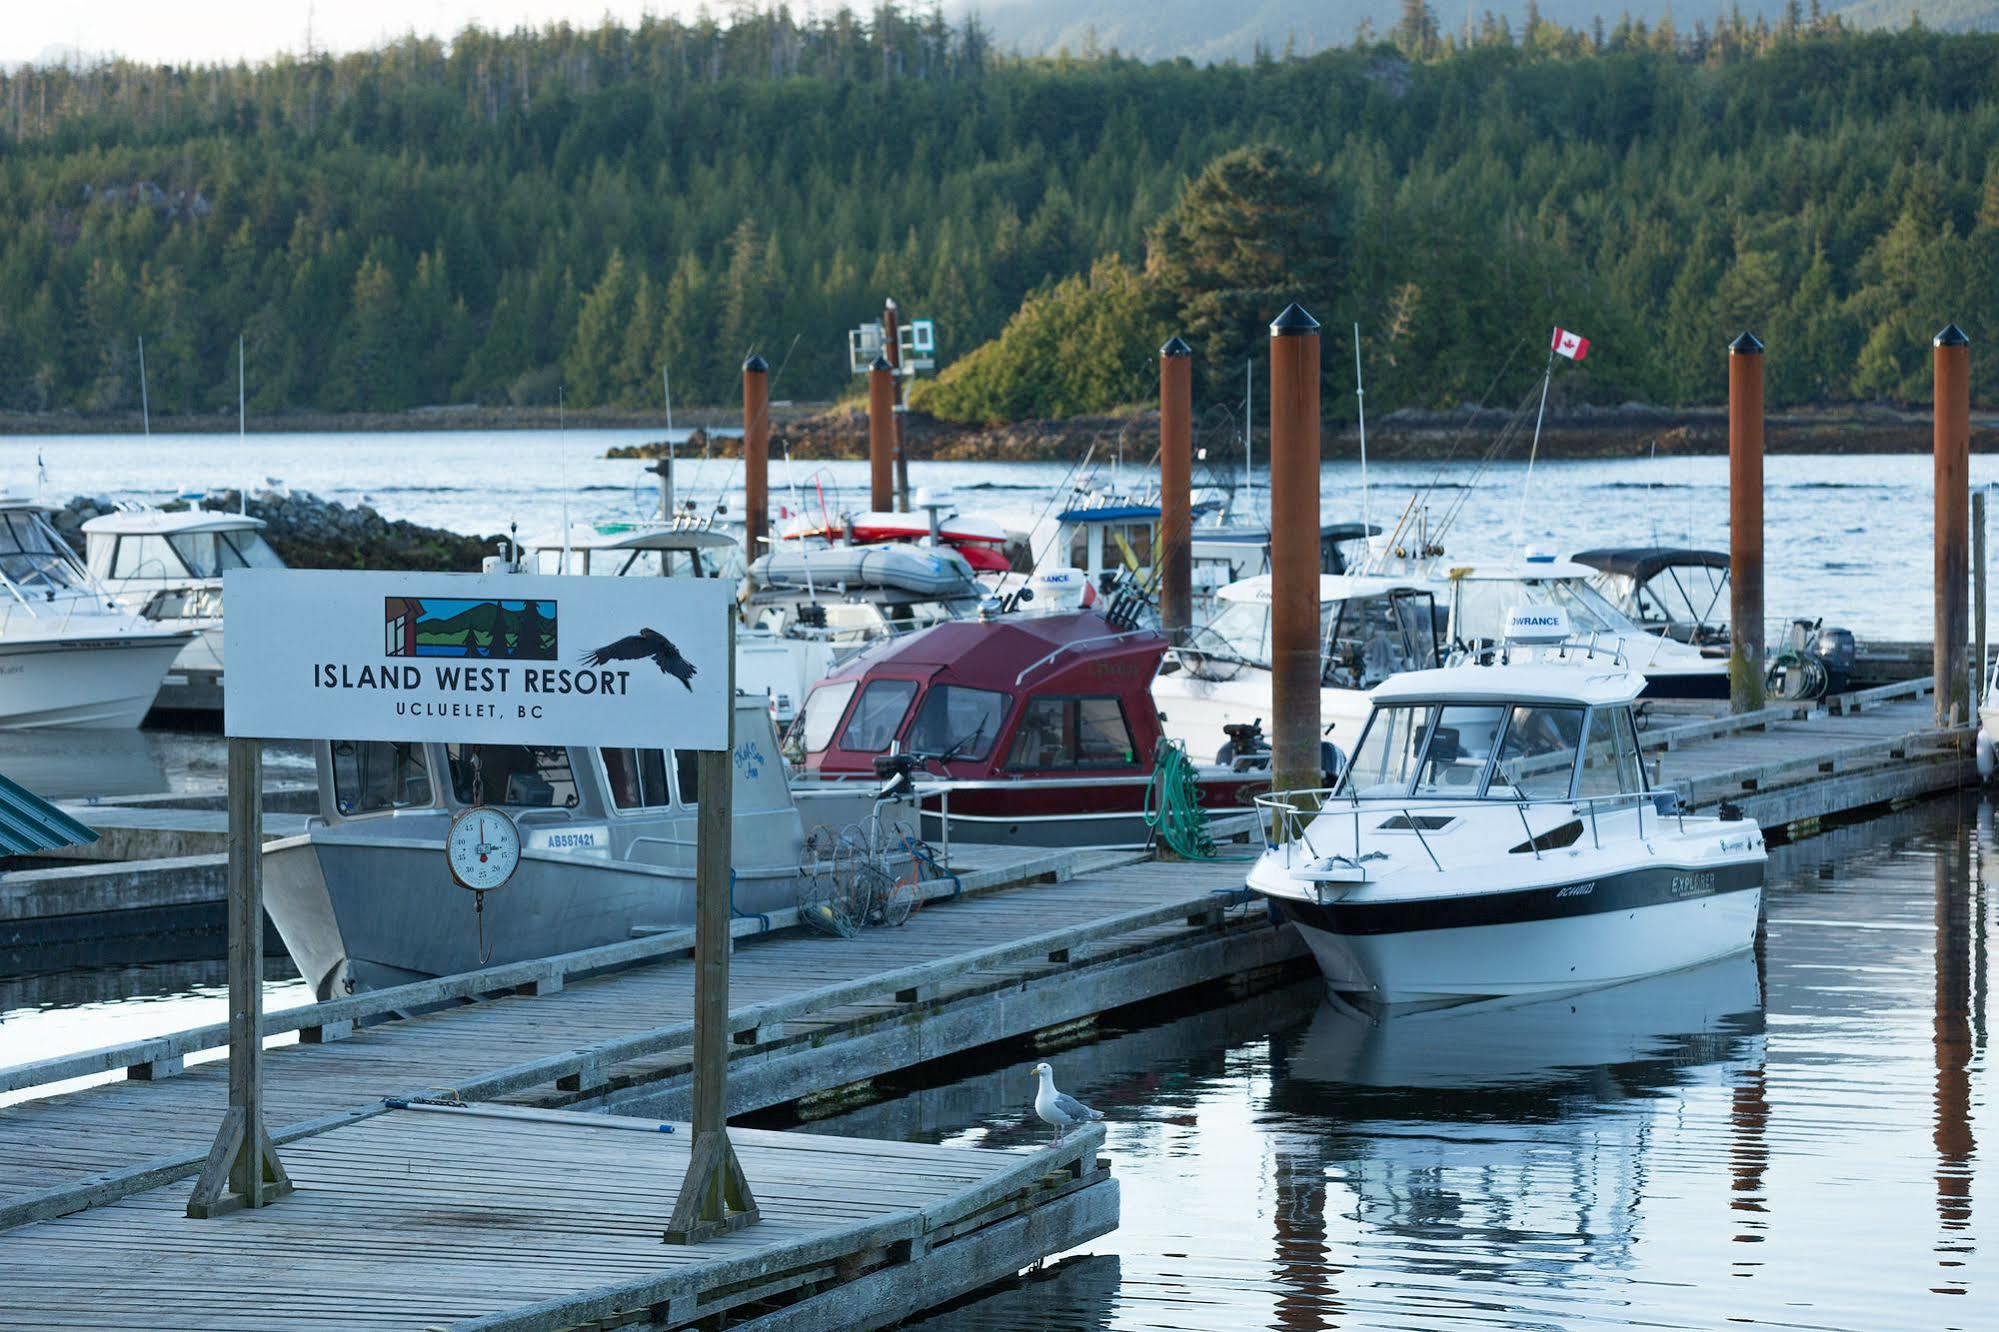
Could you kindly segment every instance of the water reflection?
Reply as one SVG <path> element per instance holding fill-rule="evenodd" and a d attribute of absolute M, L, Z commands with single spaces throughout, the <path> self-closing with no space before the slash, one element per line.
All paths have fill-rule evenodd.
<path fill-rule="evenodd" d="M 1557 1001 L 1499 1001 L 1383 1018 L 1327 1001 L 1310 985 L 1056 1055 L 1060 1084 L 1110 1111 L 1109 1150 L 1126 1197 L 1121 1230 L 1091 1246 L 1122 1260 L 1117 1297 L 1093 1327 L 1211 1329 L 1689 1327 L 1939 1328 L 1987 1326 L 1996 1262 L 1976 1244 L 1978 1147 L 1999 1132 L 1985 1080 L 1991 910 L 1983 866 L 1999 846 L 1976 806 L 1944 801 L 1830 832 L 1775 853 L 1759 949 L 1693 971 Z M 874 1129 L 971 1142 L 1024 1141 L 1028 1057 L 1019 1066 L 938 1088 L 866 1111 Z M 977 1302 L 918 1324 L 926 1329 L 1077 1327 L 1072 1318 L 1015 1303 L 1006 1322 L 980 1321 Z"/>

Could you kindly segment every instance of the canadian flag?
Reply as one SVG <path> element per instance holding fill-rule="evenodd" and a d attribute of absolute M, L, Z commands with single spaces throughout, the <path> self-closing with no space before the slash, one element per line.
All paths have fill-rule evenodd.
<path fill-rule="evenodd" d="M 1579 363 L 1586 357 L 1590 344 L 1588 340 L 1576 333 L 1557 327 L 1553 331 L 1552 351 Z"/>

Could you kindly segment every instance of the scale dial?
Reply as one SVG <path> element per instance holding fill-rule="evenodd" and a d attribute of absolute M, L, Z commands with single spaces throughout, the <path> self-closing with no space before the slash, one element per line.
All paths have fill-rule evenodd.
<path fill-rule="evenodd" d="M 447 836 L 447 858 L 453 878 L 461 887 L 478 892 L 490 891 L 502 887 L 517 869 L 521 856 L 520 834 L 512 818 L 498 809 L 478 806 L 463 811 L 454 818 Z"/>

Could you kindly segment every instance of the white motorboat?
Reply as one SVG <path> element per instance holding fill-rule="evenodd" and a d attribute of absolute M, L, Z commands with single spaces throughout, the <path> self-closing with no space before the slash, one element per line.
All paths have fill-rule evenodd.
<path fill-rule="evenodd" d="M 159 701 L 162 707 L 205 710 L 220 709 L 223 666 L 223 573 L 233 568 L 282 568 L 284 562 L 263 538 L 264 522 L 246 515 L 206 510 L 196 507 L 172 512 L 136 506 L 96 517 L 83 524 L 86 569 L 124 608 L 163 628 L 190 630 L 195 635 L 179 655 L 163 685 Z"/>
<path fill-rule="evenodd" d="M 1229 729 L 1269 722 L 1272 716 L 1270 613 L 1271 579 L 1267 573 L 1231 584 L 1218 591 L 1219 613 L 1168 655 L 1151 687 L 1166 735 L 1186 746 L 1190 754 L 1226 763 L 1234 759 Z M 1322 644 L 1321 723 L 1334 747 L 1348 747 L 1368 716 L 1368 691 L 1397 672 L 1437 666 L 1444 660 L 1443 617 L 1431 591 L 1409 578 L 1323 574 L 1319 579 Z"/>
<path fill-rule="evenodd" d="M 1685 814 L 1671 793 L 1648 790 L 1631 710 L 1646 680 L 1615 657 L 1564 641 L 1539 650 L 1509 645 L 1506 661 L 1409 672 L 1376 687 L 1368 726 L 1337 788 L 1327 791 L 1278 793 L 1259 799 L 1267 846 L 1247 882 L 1300 929 L 1332 990 L 1382 1004 L 1578 991 L 1687 967 L 1751 945 L 1757 925 L 1766 855 L 1760 827 L 1725 806 L 1719 817 Z M 1539 608 L 1511 620 L 1556 622 L 1566 641 L 1566 617 Z"/>
<path fill-rule="evenodd" d="M 1517 606 L 1560 607 L 1578 636 L 1589 639 L 1600 650 L 1620 652 L 1631 668 L 1643 674 L 1647 698 L 1726 699 L 1729 693 L 1727 646 L 1698 646 L 1650 632 L 1616 607 L 1591 584 L 1599 571 L 1586 565 L 1533 552 L 1518 560 L 1442 561 L 1432 567 L 1432 585 L 1449 607 L 1449 640 L 1456 646 L 1473 649 L 1502 642 L 1507 614 Z"/>
<path fill-rule="evenodd" d="M 0 674 L 0 729 L 55 727 L 123 728 L 137 726 L 153 703 L 168 669 L 194 637 L 189 631 L 158 627 L 126 611 L 106 590 L 93 581 L 46 519 L 50 506 L 17 497 L 0 497 Z"/>

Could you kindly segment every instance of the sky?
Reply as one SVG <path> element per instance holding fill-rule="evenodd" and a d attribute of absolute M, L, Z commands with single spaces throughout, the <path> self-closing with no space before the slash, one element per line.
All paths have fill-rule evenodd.
<path fill-rule="evenodd" d="M 42 0 L 0 0 L 0 65 L 59 60 L 72 50 L 164 63 L 230 61 L 305 51 L 309 28 L 316 48 L 336 52 L 365 48 L 408 32 L 451 35 L 471 23 L 502 30 L 565 21 L 593 27 L 607 15 L 630 24 L 649 13 L 693 15 L 700 0 L 182 0 L 177 5 L 154 0 L 72 0 L 68 5 Z M 717 16 L 729 12 L 729 0 L 709 4 Z"/>

